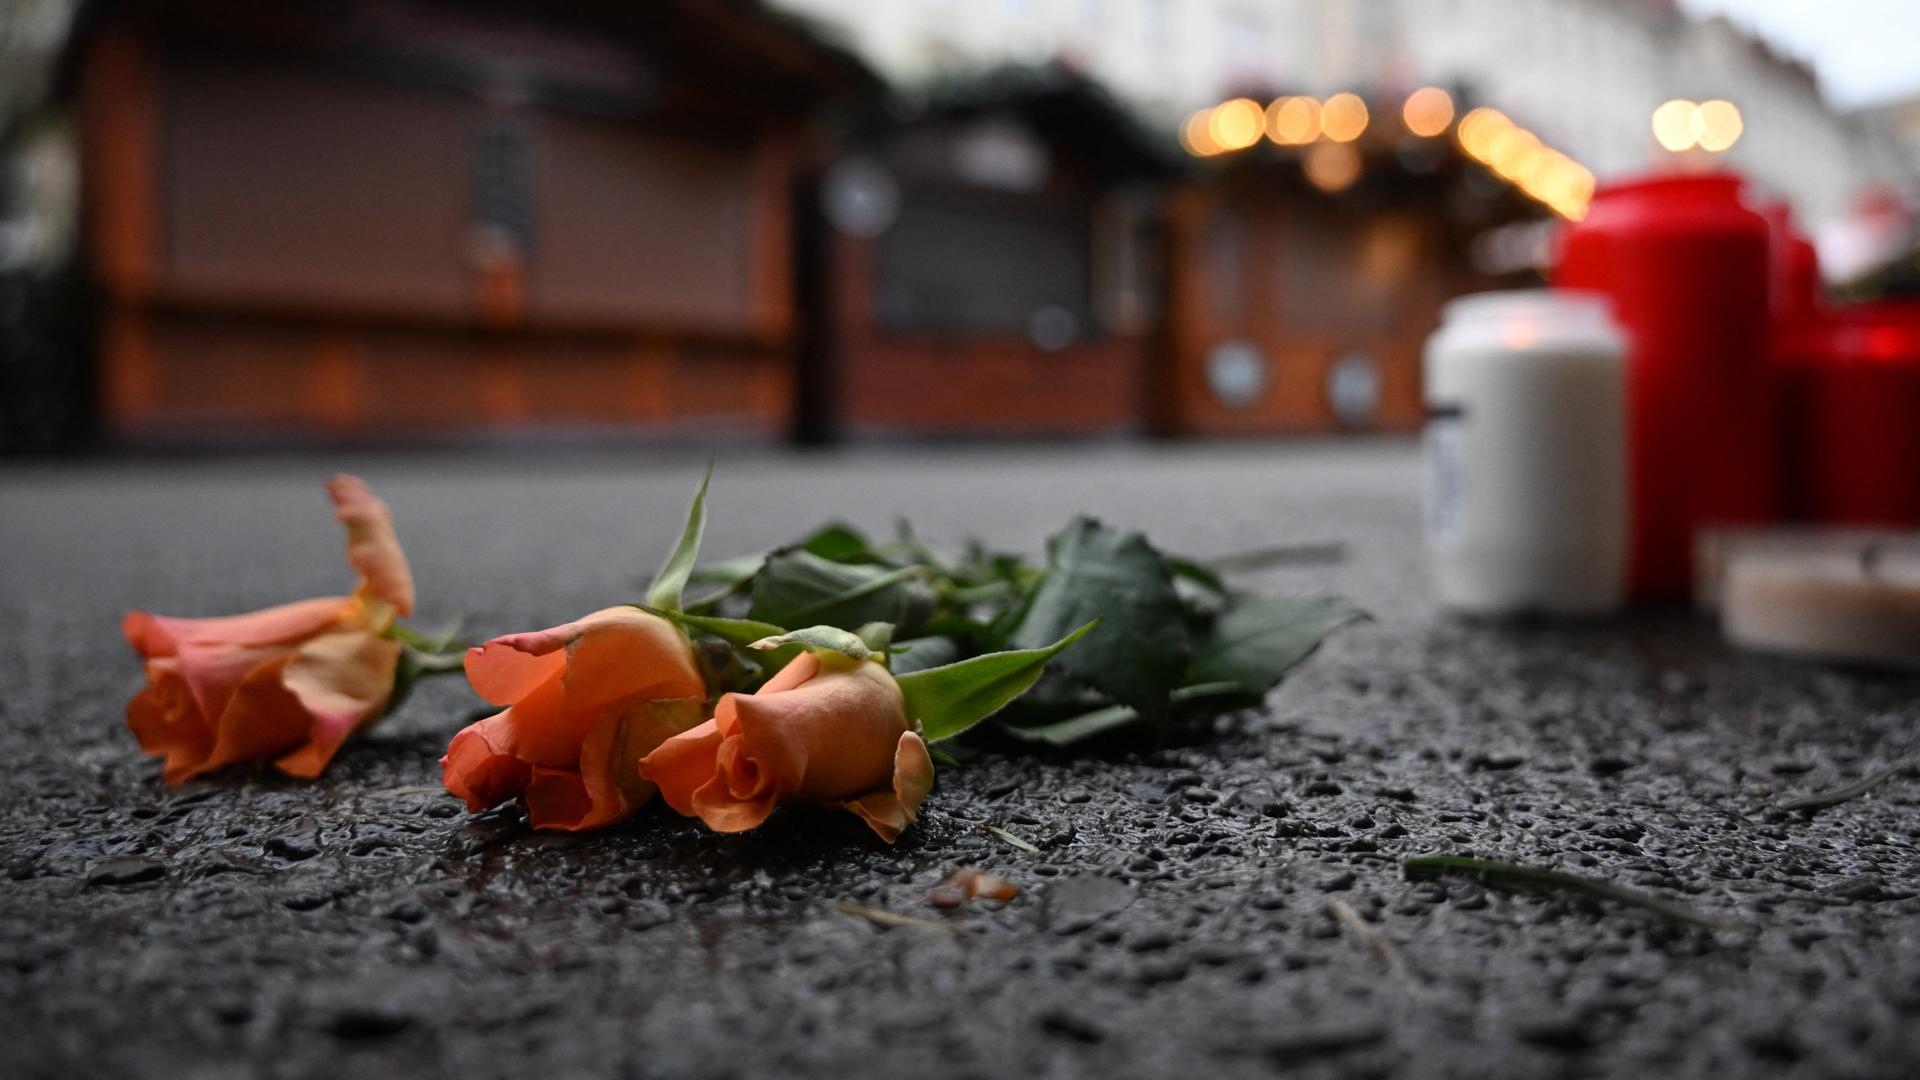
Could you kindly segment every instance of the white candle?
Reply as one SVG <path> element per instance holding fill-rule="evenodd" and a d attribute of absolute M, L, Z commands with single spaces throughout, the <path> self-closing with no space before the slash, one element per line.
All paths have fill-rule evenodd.
<path fill-rule="evenodd" d="M 1609 319 L 1603 298 L 1587 294 L 1539 290 L 1479 294 L 1453 301 L 1425 351 L 1428 555 L 1436 598 L 1444 608 L 1487 614 L 1530 612 L 1582 614 L 1606 611 L 1620 604 L 1626 555 L 1623 336 Z"/>
<path fill-rule="evenodd" d="M 1853 552 L 1736 551 L 1728 563 L 1722 586 L 1722 629 L 1735 645 L 1767 652 L 1836 662 L 1920 670 L 1920 540 L 1898 545 L 1870 543 Z"/>

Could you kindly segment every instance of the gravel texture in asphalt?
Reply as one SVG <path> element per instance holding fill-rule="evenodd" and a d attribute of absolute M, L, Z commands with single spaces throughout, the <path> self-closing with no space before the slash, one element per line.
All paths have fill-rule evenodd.
<path fill-rule="evenodd" d="M 1810 813 L 1776 806 L 1920 755 L 1920 679 L 1814 668 L 1738 653 L 1683 613 L 1556 628 L 1467 624 L 1434 615 L 1421 581 L 1417 451 L 1408 444 L 942 449 L 722 456 L 714 481 L 707 553 L 754 552 L 834 517 L 883 533 L 902 514 L 933 538 L 973 536 L 1032 552 L 1076 510 L 1146 529 L 1165 548 L 1201 556 L 1281 541 L 1346 540 L 1346 561 L 1246 580 L 1263 591 L 1340 591 L 1377 616 L 1341 632 L 1256 712 L 1158 738 L 1113 740 L 1077 755 L 991 752 L 941 773 L 918 826 L 889 848 L 847 814 L 784 810 L 758 832 L 723 838 L 658 806 L 599 835 L 534 834 L 511 809 L 472 816 L 438 787 L 437 755 L 477 704 L 457 678 L 432 682 L 314 784 L 242 770 L 166 789 L 121 722 L 140 667 L 116 629 L 124 609 L 218 615 L 341 590 L 351 578 L 319 483 L 337 467 L 361 472 L 392 505 L 421 587 L 423 628 L 462 612 L 476 634 L 545 627 L 631 596 L 668 547 L 703 461 L 657 450 L 425 453 L 14 467 L 0 477 L 0 762 L 0 1075 L 39 1076 L 507 1077 L 1174 1076 L 1912 1076 L 1920 1073 L 1920 776 L 1898 775 L 1865 796 Z M 1567 890 L 1509 891 L 1466 878 L 1408 881 L 1402 858 L 1460 853 L 1555 868 L 1673 900 L 1727 925 L 1709 929 Z M 935 907 L 926 894 L 958 866 L 985 868 L 1019 887 L 1012 901 Z"/>

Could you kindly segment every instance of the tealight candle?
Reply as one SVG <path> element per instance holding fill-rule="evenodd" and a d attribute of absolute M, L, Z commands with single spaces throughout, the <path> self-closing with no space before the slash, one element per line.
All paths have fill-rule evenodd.
<path fill-rule="evenodd" d="M 1880 543 L 1884 551 L 1894 551 L 1914 542 L 1906 534 L 1893 529 L 1849 528 L 1820 525 L 1708 526 L 1696 531 L 1693 556 L 1694 597 L 1697 610 L 1710 615 L 1718 613 L 1727 569 L 1736 557 L 1758 553 L 1828 555 L 1856 558 L 1869 544 Z"/>
<path fill-rule="evenodd" d="M 1754 551 L 1734 554 L 1726 569 L 1722 591 L 1722 629 L 1735 645 L 1767 652 L 1842 663 L 1920 669 L 1920 539 L 1897 544 L 1870 542 L 1854 552 Z"/>

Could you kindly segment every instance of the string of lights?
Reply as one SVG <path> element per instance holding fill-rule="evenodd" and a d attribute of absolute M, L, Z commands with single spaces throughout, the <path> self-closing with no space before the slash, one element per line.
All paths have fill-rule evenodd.
<path fill-rule="evenodd" d="M 1193 113 L 1181 127 L 1180 142 L 1188 154 L 1198 157 L 1215 157 L 1250 149 L 1265 140 L 1277 146 L 1306 148 L 1301 164 L 1308 181 L 1325 191 L 1343 190 L 1358 179 L 1364 164 L 1354 144 L 1374 122 L 1364 98 L 1344 91 L 1323 100 L 1301 95 L 1279 97 L 1264 107 L 1251 98 L 1235 98 Z M 1406 134 L 1423 139 L 1440 138 L 1452 130 L 1463 151 L 1533 199 L 1566 219 L 1582 218 L 1596 183 L 1592 172 L 1495 109 L 1477 108 L 1455 122 L 1456 103 L 1446 90 L 1426 86 L 1408 95 L 1398 113 Z M 1725 122 L 1718 117 L 1687 122 L 1710 125 L 1716 139 Z"/>

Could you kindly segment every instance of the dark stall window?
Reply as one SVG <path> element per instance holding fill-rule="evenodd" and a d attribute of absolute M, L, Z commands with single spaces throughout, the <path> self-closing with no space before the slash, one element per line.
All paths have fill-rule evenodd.
<path fill-rule="evenodd" d="M 532 249 L 535 233 L 535 179 L 533 138 L 525 123 L 517 117 L 494 117 L 479 129 L 475 140 L 472 164 L 472 220 L 476 226 L 499 231 L 501 240 L 523 253 Z"/>
<path fill-rule="evenodd" d="M 875 310 L 878 324 L 889 331 L 1024 337 L 1051 349 L 1097 334 L 1091 294 L 1091 215 L 1086 204 L 973 190 L 908 191 L 894 225 L 875 241 Z"/>

